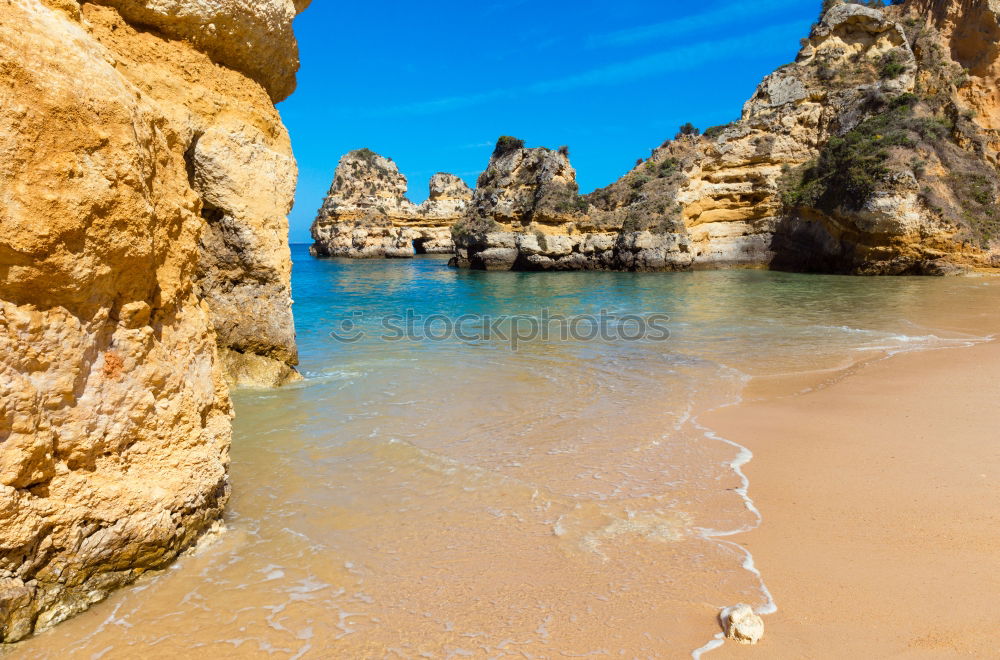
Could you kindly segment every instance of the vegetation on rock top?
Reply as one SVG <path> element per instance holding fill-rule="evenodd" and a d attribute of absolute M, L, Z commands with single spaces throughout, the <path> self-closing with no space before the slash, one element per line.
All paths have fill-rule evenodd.
<path fill-rule="evenodd" d="M 887 164 L 890 159 L 890 150 L 895 147 L 913 150 L 923 141 L 941 140 L 952 128 L 946 119 L 914 116 L 918 98 L 912 94 L 904 94 L 890 101 L 884 111 L 873 115 L 842 136 L 831 138 L 821 150 L 818 158 L 804 167 L 788 172 L 783 187 L 783 201 L 787 207 L 807 206 L 830 212 L 838 208 L 854 211 L 860 210 L 872 197 L 881 184 L 886 182 L 891 172 Z"/>
<path fill-rule="evenodd" d="M 525 141 L 511 136 L 503 135 L 497 141 L 493 154 L 495 157 L 504 155 L 524 148 L 525 146 Z"/>

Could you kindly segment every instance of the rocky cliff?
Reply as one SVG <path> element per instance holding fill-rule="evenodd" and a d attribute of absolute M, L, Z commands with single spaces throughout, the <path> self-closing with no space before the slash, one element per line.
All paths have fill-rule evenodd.
<path fill-rule="evenodd" d="M 493 269 L 590 269 L 667 270 L 740 266 L 867 274 L 945 273 L 971 267 L 1000 266 L 1000 219 L 997 215 L 998 73 L 1000 66 L 996 2 L 925 0 L 879 10 L 857 4 L 834 2 L 803 43 L 797 59 L 764 79 L 736 122 L 700 132 L 688 126 L 613 185 L 579 198 L 567 154 L 527 148 L 502 138 L 466 216 L 454 227 L 458 266 Z M 557 181 L 562 189 L 557 203 L 548 191 Z"/>
<path fill-rule="evenodd" d="M 163 567 L 218 521 L 229 494 L 227 475 L 231 411 L 226 378 L 274 384 L 288 377 L 296 356 L 290 309 L 286 221 L 296 177 L 288 136 L 272 103 L 292 90 L 297 59 L 290 24 L 298 8 L 291 0 L 195 0 L 135 1 L 11 0 L 0 9 L 0 321 L 0 641 L 15 641 L 73 615 L 145 572 Z"/>
<path fill-rule="evenodd" d="M 417 206 L 406 198 L 407 181 L 394 162 L 367 149 L 360 149 L 344 155 L 338 165 L 331 188 L 318 213 L 311 230 L 314 242 L 310 252 L 315 256 L 325 257 L 334 256 L 360 258 L 388 257 L 406 258 L 418 253 L 433 253 L 446 254 L 454 251 L 450 228 L 465 212 L 473 193 L 459 177 L 445 173 L 437 173 L 430 179 L 428 200 Z"/>

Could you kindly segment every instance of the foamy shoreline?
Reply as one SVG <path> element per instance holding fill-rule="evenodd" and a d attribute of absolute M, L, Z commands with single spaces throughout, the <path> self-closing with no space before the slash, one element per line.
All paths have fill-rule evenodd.
<path fill-rule="evenodd" d="M 762 525 L 733 539 L 754 557 L 782 610 L 767 619 L 768 633 L 761 646 L 746 649 L 733 644 L 712 653 L 716 657 L 841 657 L 848 651 L 871 654 L 914 653 L 968 653 L 984 657 L 991 648 L 987 615 L 991 598 L 998 590 L 1000 532 L 996 532 L 996 499 L 988 485 L 1000 479 L 1000 435 L 990 414 L 1000 394 L 1000 342 L 993 341 L 959 349 L 907 352 L 868 362 L 801 394 L 788 396 L 788 383 L 755 384 L 759 398 L 706 413 L 702 422 L 723 438 L 754 453 L 754 461 L 746 466 L 752 500 L 763 513 Z M 700 651 L 718 648 L 714 639 Z M 911 517 L 905 511 L 919 501 Z M 953 445 L 942 452 L 942 442 Z"/>
<path fill-rule="evenodd" d="M 912 347 L 874 347 L 863 350 L 879 351 L 874 355 L 847 360 L 841 365 L 800 372 L 756 377 L 744 376 L 744 389 L 736 400 L 708 410 L 690 420 L 706 439 L 730 445 L 738 451 L 737 456 L 728 463 L 743 485 L 735 490 L 755 519 L 754 523 L 732 530 L 697 529 L 702 537 L 737 549 L 746 556 L 741 568 L 751 573 L 760 581 L 760 588 L 764 603 L 751 605 L 756 613 L 765 616 L 778 612 L 778 607 L 749 549 L 727 538 L 748 533 L 759 528 L 763 522 L 763 516 L 750 495 L 750 481 L 742 468 L 754 460 L 754 454 L 749 448 L 729 438 L 722 436 L 698 421 L 698 417 L 706 417 L 715 412 L 735 408 L 756 401 L 779 399 L 804 395 L 822 390 L 856 374 L 870 366 L 899 355 L 957 348 L 968 348 L 996 340 L 994 335 L 984 337 L 966 333 L 956 333 L 962 336 L 942 338 L 935 335 L 913 338 L 922 342 L 933 339 L 941 342 L 936 345 L 928 343 L 914 343 Z M 704 645 L 691 651 L 692 660 L 699 660 L 704 654 L 722 647 L 726 640 L 723 632 L 718 632 Z"/>

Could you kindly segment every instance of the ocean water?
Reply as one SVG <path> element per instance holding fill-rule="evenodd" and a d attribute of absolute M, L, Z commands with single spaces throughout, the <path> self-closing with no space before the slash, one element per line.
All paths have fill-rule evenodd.
<path fill-rule="evenodd" d="M 440 256 L 400 261 L 313 260 L 303 246 L 293 246 L 295 311 L 304 381 L 279 391 L 238 390 L 232 456 L 232 496 L 224 534 L 172 566 L 9 652 L 15 658 L 420 658 L 687 657 L 717 633 L 717 609 L 744 601 L 765 612 L 777 607 L 735 533 L 756 526 L 761 519 L 740 466 L 751 457 L 745 449 L 699 424 L 700 413 L 753 395 L 752 383 L 800 374 L 793 388 L 818 387 L 851 367 L 895 352 L 958 347 L 985 339 L 998 325 L 1000 279 L 857 278 L 743 271 L 654 274 L 602 273 L 489 273 L 452 270 Z M 547 315 L 572 321 L 575 335 L 528 336 L 533 322 Z M 416 335 L 426 327 L 439 339 L 391 339 L 409 309 Z M 603 311 L 608 337 L 587 338 Z M 463 337 L 441 337 L 460 318 Z M 356 336 L 355 342 L 335 339 L 330 333 Z M 508 334 L 521 331 L 516 348 Z"/>

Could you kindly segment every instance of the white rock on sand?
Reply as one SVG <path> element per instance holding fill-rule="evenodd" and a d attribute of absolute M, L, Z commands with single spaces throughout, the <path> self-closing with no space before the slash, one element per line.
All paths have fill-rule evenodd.
<path fill-rule="evenodd" d="M 753 610 L 749 605 L 739 604 L 723 609 L 720 613 L 720 618 L 725 632 L 726 638 L 731 639 L 743 644 L 755 644 L 764 636 L 764 622 Z"/>

